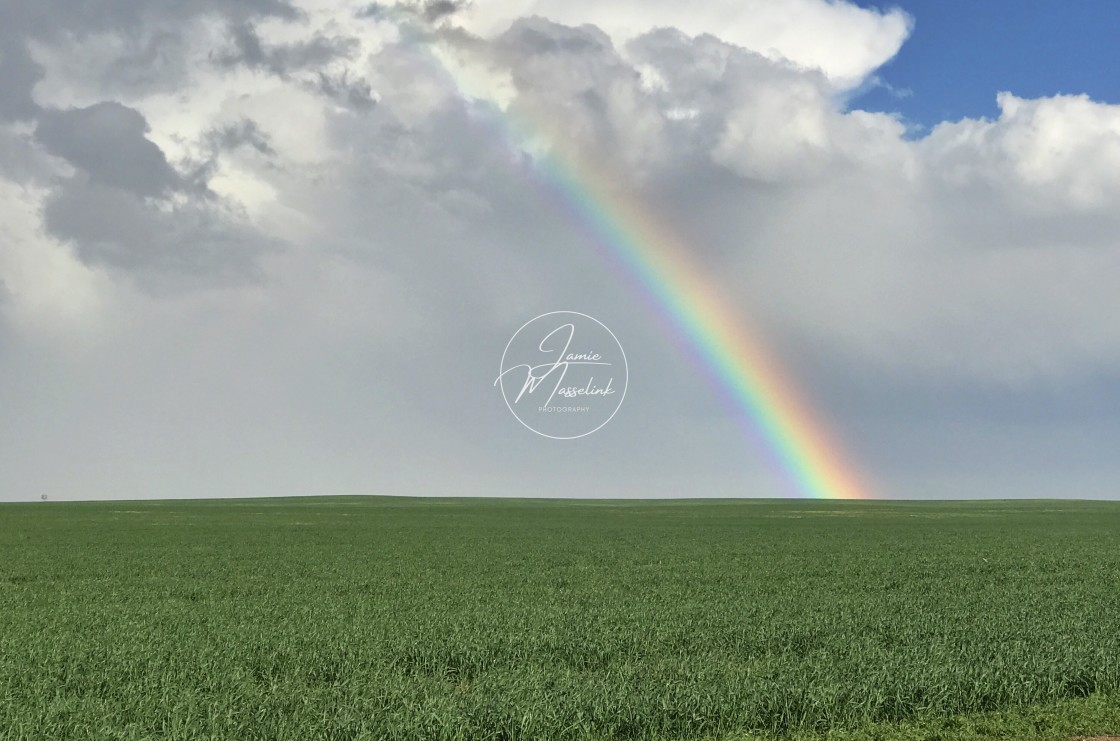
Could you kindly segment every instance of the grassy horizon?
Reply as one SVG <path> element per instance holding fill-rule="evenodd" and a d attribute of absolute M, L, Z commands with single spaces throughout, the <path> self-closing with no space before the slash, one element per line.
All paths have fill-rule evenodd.
<path fill-rule="evenodd" d="M 1120 688 L 1120 503 L 1090 500 L 877 501 L 680 499 L 582 500 L 347 496 L 224 500 L 52 501 L 0 505 L 0 738 L 571 738 L 609 739 L 864 738 L 1067 738 L 1076 733 L 1118 732 Z"/>

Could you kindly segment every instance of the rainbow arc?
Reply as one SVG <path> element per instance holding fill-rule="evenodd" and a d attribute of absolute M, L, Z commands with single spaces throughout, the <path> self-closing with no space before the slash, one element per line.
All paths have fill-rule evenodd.
<path fill-rule="evenodd" d="M 465 100 L 484 103 L 493 112 L 491 124 L 505 140 L 518 148 L 540 150 L 530 145 L 543 139 L 552 145 L 537 157 L 538 182 L 566 205 L 565 211 L 627 272 L 649 302 L 701 363 L 723 394 L 764 438 L 775 458 L 803 496 L 834 499 L 871 499 L 871 493 L 828 434 L 824 423 L 813 412 L 762 338 L 721 294 L 719 287 L 697 263 L 687 245 L 640 200 L 615 187 L 601 167 L 570 147 L 563 151 L 561 137 L 548 136 L 550 125 L 545 120 L 529 121 L 504 108 L 482 80 L 476 79 L 458 61 L 417 33 L 410 31 L 407 22 L 398 24 L 403 40 L 431 61 L 432 66 Z"/>

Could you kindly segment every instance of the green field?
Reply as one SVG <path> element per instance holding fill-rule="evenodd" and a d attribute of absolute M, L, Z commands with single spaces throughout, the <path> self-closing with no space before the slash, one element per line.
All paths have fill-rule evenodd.
<path fill-rule="evenodd" d="M 429 739 L 1067 738 L 1120 731 L 1120 503 L 1080 502 L 544 501 L 369 498 L 0 504 L 0 738 Z"/>

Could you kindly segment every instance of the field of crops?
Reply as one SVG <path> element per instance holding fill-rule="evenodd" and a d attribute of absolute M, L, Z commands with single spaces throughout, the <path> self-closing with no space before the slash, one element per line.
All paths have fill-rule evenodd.
<path fill-rule="evenodd" d="M 553 739 L 926 738 L 1058 738 L 1120 730 L 1120 503 L 1060 502 L 899 503 L 790 501 L 594 502 L 334 498 L 328 499 L 0 504 L 0 738 Z"/>

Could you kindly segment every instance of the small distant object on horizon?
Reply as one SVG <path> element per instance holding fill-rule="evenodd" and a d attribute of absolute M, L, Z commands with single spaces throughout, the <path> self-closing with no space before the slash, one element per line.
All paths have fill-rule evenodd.
<path fill-rule="evenodd" d="M 41 496 L 41 500 L 45 501 L 48 500 L 48 495 L 46 494 L 42 494 Z"/>

